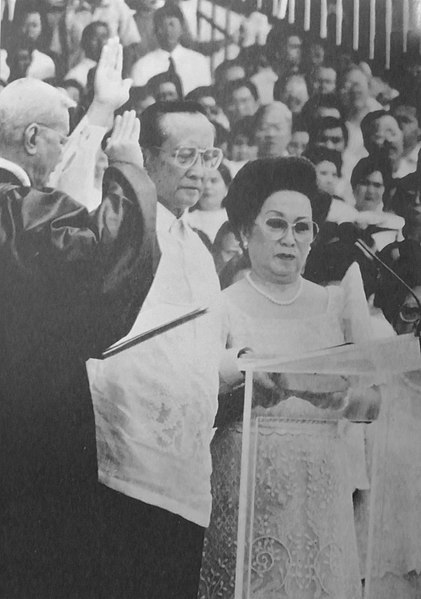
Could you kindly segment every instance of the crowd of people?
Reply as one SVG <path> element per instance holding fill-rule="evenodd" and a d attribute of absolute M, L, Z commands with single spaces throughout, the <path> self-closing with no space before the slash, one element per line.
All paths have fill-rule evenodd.
<path fill-rule="evenodd" d="M 3 479 L 0 494 L 0 596 L 6 599 L 115 599 L 230 599 L 234 598 L 244 382 L 240 359 L 243 354 L 289 356 L 418 331 L 421 318 L 421 105 L 420 54 L 409 54 L 397 73 L 373 73 L 368 63 L 288 24 L 248 11 L 230 42 L 238 41 L 238 56 L 224 60 L 221 40 L 199 40 L 183 0 L 24 0 L 17 2 L 12 22 L 3 21 L 0 57 L 0 267 L 4 283 L 0 291 L 2 344 L 0 442 Z M 371 485 L 375 477 L 385 494 L 386 527 L 374 526 L 374 538 L 383 551 L 374 568 L 378 598 L 417 599 L 421 592 L 421 444 L 420 369 L 395 378 L 396 398 L 388 418 L 369 425 L 382 413 L 380 381 L 355 382 L 352 377 L 260 374 L 255 380 L 253 416 L 258 418 L 250 597 L 361 599 L 364 587 Z M 150 314 L 206 306 L 206 313 L 103 360 L 102 353 Z M 404 283 L 355 247 L 357 238 L 401 277 Z M 374 435 L 383 440 L 385 454 L 374 464 L 371 453 Z"/>

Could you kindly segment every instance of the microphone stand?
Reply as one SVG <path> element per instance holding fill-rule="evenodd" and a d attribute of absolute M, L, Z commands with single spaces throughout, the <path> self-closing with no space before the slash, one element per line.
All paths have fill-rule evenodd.
<path fill-rule="evenodd" d="M 366 257 L 377 262 L 379 264 L 397 280 L 401 283 L 401 284 L 408 292 L 414 299 L 418 307 L 421 316 L 421 303 L 419 299 L 412 289 L 397 273 L 378 257 L 376 253 L 372 251 L 370 247 L 361 239 L 357 239 L 354 244 Z M 415 331 L 415 335 L 420 339 L 420 345 L 421 343 L 421 317 L 418 321 Z"/>

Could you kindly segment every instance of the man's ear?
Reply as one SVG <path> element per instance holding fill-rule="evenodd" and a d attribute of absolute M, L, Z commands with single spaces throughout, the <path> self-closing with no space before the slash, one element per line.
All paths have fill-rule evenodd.
<path fill-rule="evenodd" d="M 31 123 L 33 124 L 28 125 L 25 130 L 23 136 L 23 143 L 25 151 L 29 154 L 32 155 L 36 154 L 37 150 L 37 140 L 39 129 L 38 125 L 35 123 Z"/>

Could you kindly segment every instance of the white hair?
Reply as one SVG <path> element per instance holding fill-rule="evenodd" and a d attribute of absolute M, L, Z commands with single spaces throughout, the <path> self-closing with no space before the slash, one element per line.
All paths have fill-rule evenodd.
<path fill-rule="evenodd" d="M 20 136 L 19 129 L 25 127 L 33 122 L 39 122 L 45 124 L 53 123 L 55 119 L 59 118 L 73 104 L 71 100 L 63 95 L 54 87 L 42 81 L 30 77 L 17 80 L 6 86 L 0 95 L 0 147 L 16 143 Z"/>

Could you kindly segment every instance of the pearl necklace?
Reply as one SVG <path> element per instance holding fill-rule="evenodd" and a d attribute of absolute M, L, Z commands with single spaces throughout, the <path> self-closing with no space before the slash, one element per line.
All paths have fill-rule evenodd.
<path fill-rule="evenodd" d="M 267 299 L 271 302 L 278 305 L 285 306 L 293 304 L 300 296 L 303 290 L 304 281 L 301 276 L 299 280 L 299 285 L 298 289 L 296 293 L 291 299 L 287 300 L 280 300 L 273 297 L 258 287 L 252 279 L 249 271 L 245 276 L 245 277 L 250 286 L 258 293 Z"/>

